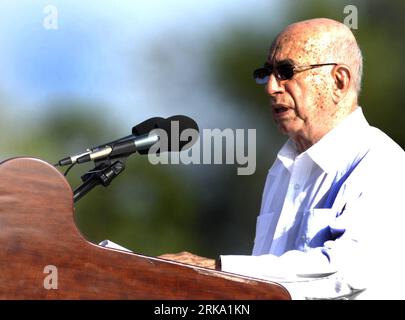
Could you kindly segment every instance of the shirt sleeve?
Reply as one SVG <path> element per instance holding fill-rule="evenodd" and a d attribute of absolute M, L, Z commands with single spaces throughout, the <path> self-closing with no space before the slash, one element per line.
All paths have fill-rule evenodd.
<path fill-rule="evenodd" d="M 359 291 L 353 288 L 347 283 L 344 280 L 329 262 L 327 257 L 321 251 L 321 249 L 315 249 L 307 252 L 295 250 L 289 251 L 279 257 L 269 254 L 257 256 L 239 255 L 221 255 L 221 262 L 222 270 L 233 273 L 276 282 L 284 286 L 289 292 L 293 299 L 336 299 L 350 297 Z"/>
<path fill-rule="evenodd" d="M 345 299 L 349 298 L 376 299 L 404 299 L 405 275 L 405 260 L 403 235 L 403 229 L 405 225 L 405 203 L 401 186 L 402 181 L 398 180 L 400 169 L 395 177 L 387 172 L 373 175 L 378 180 L 371 183 L 372 187 L 360 186 L 364 191 L 355 199 L 348 201 L 344 211 L 339 217 L 335 219 L 331 227 L 345 231 L 339 238 L 327 241 L 320 247 L 310 249 L 306 251 L 291 250 L 278 257 L 270 254 L 257 256 L 221 255 L 222 270 L 234 273 L 277 282 L 284 286 L 290 293 L 293 299 Z"/>

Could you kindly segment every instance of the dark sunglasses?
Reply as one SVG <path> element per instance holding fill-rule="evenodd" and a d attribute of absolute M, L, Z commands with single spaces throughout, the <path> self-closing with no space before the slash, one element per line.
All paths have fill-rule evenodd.
<path fill-rule="evenodd" d="M 304 66 L 295 66 L 292 62 L 288 61 L 284 61 L 277 64 L 273 67 L 272 65 L 266 63 L 263 67 L 254 70 L 253 75 L 255 80 L 257 84 L 267 84 L 270 76 L 273 72 L 277 80 L 288 80 L 292 78 L 297 73 L 301 72 L 315 68 L 330 65 L 337 65 L 337 63 L 331 63 L 315 64 Z"/>

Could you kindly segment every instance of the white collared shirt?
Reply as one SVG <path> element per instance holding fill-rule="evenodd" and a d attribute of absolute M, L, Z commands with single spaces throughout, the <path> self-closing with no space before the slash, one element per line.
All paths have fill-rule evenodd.
<path fill-rule="evenodd" d="M 402 227 L 405 220 L 405 169 L 405 152 L 384 133 L 368 124 L 359 106 L 348 117 L 305 152 L 298 154 L 292 140 L 288 140 L 282 148 L 268 174 L 263 194 L 261 209 L 257 221 L 256 234 L 252 256 L 221 256 L 222 270 L 276 281 L 286 286 L 294 298 L 331 298 L 350 296 L 367 289 L 358 296 L 363 298 L 405 297 L 401 290 L 389 291 L 385 280 L 376 281 L 374 274 L 383 270 L 385 279 L 393 277 L 392 281 L 399 281 L 401 267 L 405 265 L 405 243 L 402 239 Z"/>

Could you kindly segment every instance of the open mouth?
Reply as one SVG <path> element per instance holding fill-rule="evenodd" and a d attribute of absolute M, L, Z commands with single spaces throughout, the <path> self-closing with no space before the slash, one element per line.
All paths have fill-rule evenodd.
<path fill-rule="evenodd" d="M 289 110 L 287 107 L 280 106 L 276 106 L 278 107 L 274 107 L 276 108 L 274 109 L 276 114 L 280 114 L 285 112 Z"/>

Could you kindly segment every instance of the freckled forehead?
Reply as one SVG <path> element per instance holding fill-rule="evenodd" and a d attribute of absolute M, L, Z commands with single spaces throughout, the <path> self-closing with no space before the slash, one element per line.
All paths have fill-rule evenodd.
<path fill-rule="evenodd" d="M 325 35 L 319 34 L 315 34 L 311 32 L 306 32 L 299 28 L 295 28 L 293 29 L 288 29 L 283 32 L 276 38 L 271 47 L 267 58 L 267 62 L 272 63 L 288 59 L 300 64 L 309 64 L 316 63 L 321 55 L 322 48 L 328 47 L 330 40 L 325 38 Z"/>

